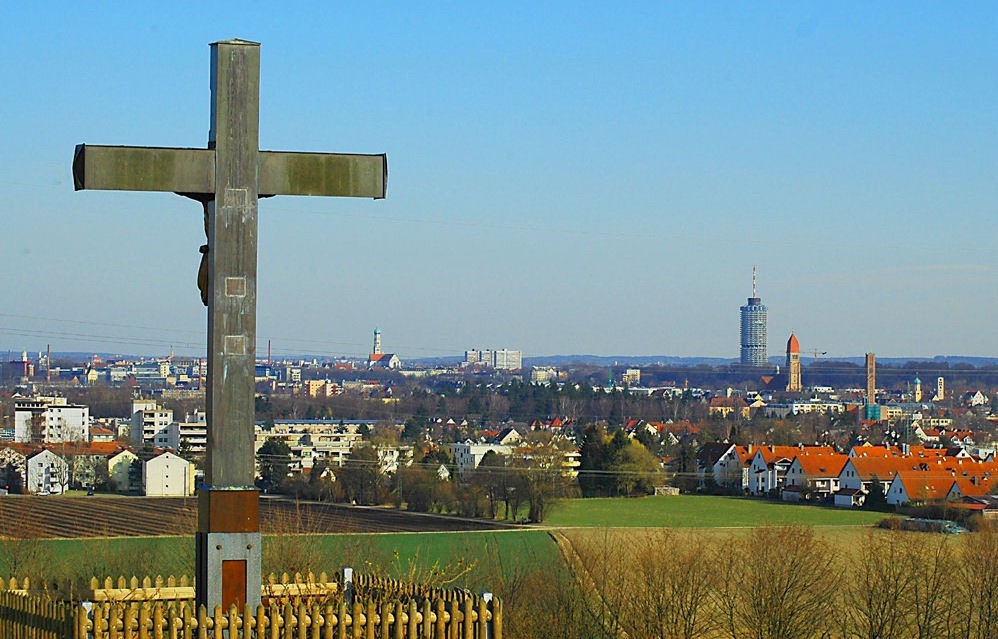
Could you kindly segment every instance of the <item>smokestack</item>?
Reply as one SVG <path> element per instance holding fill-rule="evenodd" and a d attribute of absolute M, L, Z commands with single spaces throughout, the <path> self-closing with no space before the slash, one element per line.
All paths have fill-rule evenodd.
<path fill-rule="evenodd" d="M 50 375 L 51 367 L 51 348 L 50 344 L 47 344 L 46 357 L 46 382 L 49 383 L 51 382 L 51 373 Z"/>
<path fill-rule="evenodd" d="M 866 395 L 867 405 L 872 405 L 876 404 L 875 385 L 876 387 L 876 362 L 874 353 L 866 353 L 866 376 L 867 380 Z"/>

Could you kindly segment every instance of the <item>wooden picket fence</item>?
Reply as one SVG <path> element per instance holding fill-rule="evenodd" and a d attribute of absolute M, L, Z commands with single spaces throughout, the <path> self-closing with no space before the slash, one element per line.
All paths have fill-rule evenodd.
<path fill-rule="evenodd" d="M 292 639 L 361 639 L 502 639 L 502 600 L 459 589 L 429 588 L 395 580 L 358 575 L 346 590 L 323 574 L 316 576 L 270 576 L 262 586 L 263 604 L 253 607 L 209 610 L 193 603 L 193 581 L 182 578 L 91 580 L 88 601 L 75 603 L 60 601 L 56 590 L 31 589 L 29 581 L 0 583 L 0 639 Z"/>
<path fill-rule="evenodd" d="M 0 583 L 0 637 L 7 639 L 65 639 L 73 637 L 74 625 L 74 616 L 72 604 L 25 592 L 24 588 L 8 589 L 3 587 L 7 584 Z"/>

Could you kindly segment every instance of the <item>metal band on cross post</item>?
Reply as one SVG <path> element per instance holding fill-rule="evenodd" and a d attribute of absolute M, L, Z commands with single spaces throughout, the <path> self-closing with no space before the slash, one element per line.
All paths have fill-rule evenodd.
<path fill-rule="evenodd" d="M 211 44 L 211 123 L 207 149 L 190 149 L 77 145 L 73 163 L 75 189 L 169 191 L 204 203 L 207 250 L 208 362 L 206 400 L 208 435 L 204 486 L 200 486 L 196 547 L 198 603 L 211 607 L 257 605 L 261 594 L 261 540 L 258 491 L 255 487 L 254 430 L 254 393 L 256 334 L 258 198 L 273 195 L 307 195 L 384 198 L 387 178 L 386 155 L 327 154 L 260 151 L 258 147 L 260 44 L 232 39 Z"/>

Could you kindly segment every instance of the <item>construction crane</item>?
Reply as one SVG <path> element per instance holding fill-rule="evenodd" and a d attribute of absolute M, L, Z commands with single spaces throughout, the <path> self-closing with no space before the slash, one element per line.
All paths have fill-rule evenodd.
<path fill-rule="evenodd" d="M 813 360 L 816 364 L 819 356 L 827 355 L 828 353 L 827 351 L 823 351 L 816 349 L 806 351 L 813 354 Z"/>

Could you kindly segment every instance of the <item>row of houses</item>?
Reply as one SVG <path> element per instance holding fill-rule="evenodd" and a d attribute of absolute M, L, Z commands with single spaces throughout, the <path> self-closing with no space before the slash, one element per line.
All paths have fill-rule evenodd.
<path fill-rule="evenodd" d="M 115 443 L 94 442 L 69 446 L 39 448 L 28 445 L 13 443 L 0 447 L 0 489 L 7 492 L 40 495 L 61 494 L 71 489 L 101 488 L 111 492 L 130 492 L 139 491 L 148 496 L 188 496 L 195 492 L 194 464 L 169 451 L 162 451 L 147 459 L 141 461 L 133 450 Z M 136 463 L 141 463 L 141 476 L 135 472 Z"/>
<path fill-rule="evenodd" d="M 321 464 L 327 467 L 342 467 L 355 447 L 366 442 L 364 430 L 368 428 L 367 422 L 358 420 L 274 420 L 271 424 L 261 423 L 256 424 L 254 450 L 257 454 L 268 441 L 281 441 L 290 449 L 289 471 L 293 473 L 309 473 L 313 467 Z M 374 445 L 379 457 L 379 470 L 383 473 L 395 473 L 399 467 L 411 465 L 414 457 L 414 446 L 392 443 L 379 443 Z M 400 434 L 405 425 L 391 424 L 389 428 Z"/>
<path fill-rule="evenodd" d="M 954 501 L 985 496 L 998 491 L 998 464 L 992 455 L 985 457 L 973 456 L 962 448 L 936 448 L 921 446 L 855 446 L 847 453 L 840 453 L 830 446 L 814 446 L 736 445 L 724 442 L 702 445 L 696 457 L 701 488 L 707 488 L 710 482 L 725 489 L 760 496 L 778 496 L 787 501 L 809 500 L 830 501 L 841 507 L 861 507 L 876 485 L 888 504 L 899 506 L 945 500 Z"/>

